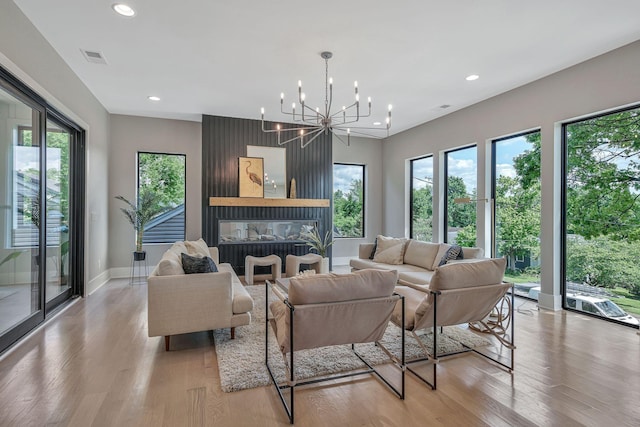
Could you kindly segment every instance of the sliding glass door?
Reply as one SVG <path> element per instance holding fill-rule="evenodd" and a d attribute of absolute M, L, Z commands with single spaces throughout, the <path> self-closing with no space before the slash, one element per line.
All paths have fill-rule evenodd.
<path fill-rule="evenodd" d="M 0 353 L 40 323 L 59 306 L 74 295 L 81 295 L 83 283 L 84 199 L 84 143 L 82 130 L 52 108 L 41 98 L 0 67 Z"/>
<path fill-rule="evenodd" d="M 44 112 L 26 99 L 0 87 L 0 174 L 2 178 L 0 188 L 0 336 L 13 336 L 21 333 L 15 329 L 31 328 L 44 318 L 42 292 L 39 279 L 41 254 L 40 245 L 40 227 L 41 171 L 42 167 L 40 146 L 41 134 L 40 130 Z"/>

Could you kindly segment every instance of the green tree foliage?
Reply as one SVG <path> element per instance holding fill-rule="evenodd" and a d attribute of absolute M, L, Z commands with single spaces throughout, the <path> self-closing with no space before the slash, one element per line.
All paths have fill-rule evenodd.
<path fill-rule="evenodd" d="M 185 181 L 186 173 L 185 156 L 179 155 L 148 153 L 139 153 L 139 193 L 150 192 L 157 195 L 159 205 L 168 210 L 185 203 Z"/>
<path fill-rule="evenodd" d="M 364 237 L 363 222 L 363 184 L 361 179 L 352 180 L 348 193 L 344 193 L 340 190 L 334 191 L 334 215 L 333 224 L 338 233 L 339 237 Z"/>
<path fill-rule="evenodd" d="M 413 189 L 412 200 L 412 228 L 413 238 L 417 240 L 428 241 L 432 241 L 432 223 L 433 213 L 432 190 L 432 186 L 427 186 L 417 189 Z"/>
<path fill-rule="evenodd" d="M 640 270 L 636 262 L 640 257 L 640 246 L 636 242 L 613 240 L 607 237 L 602 237 L 586 240 L 574 235 L 567 240 L 566 276 L 568 281 L 610 288 L 619 286 L 628 289 L 632 294 L 640 296 Z"/>
<path fill-rule="evenodd" d="M 519 179 L 505 176 L 500 176 L 496 184 L 496 237 L 498 253 L 507 257 L 509 270 L 515 271 L 515 259 L 517 255 L 529 255 L 533 258 L 539 256 L 540 214 L 540 180 L 533 181 L 527 188 L 523 188 Z"/>
<path fill-rule="evenodd" d="M 640 110 L 634 109 L 578 122 L 566 126 L 567 163 L 566 168 L 566 227 L 567 237 L 566 274 L 567 280 L 599 286 L 611 287 L 622 286 L 636 294 L 640 293 L 640 271 L 635 260 L 640 254 L 640 204 L 638 200 L 640 192 Z M 530 139 L 534 148 L 515 159 L 515 166 L 524 189 L 535 185 L 540 167 L 540 137 Z"/>
<path fill-rule="evenodd" d="M 455 203 L 455 198 L 465 198 L 469 197 L 475 200 L 476 196 L 475 188 L 471 194 L 467 190 L 466 185 L 461 177 L 449 176 L 447 184 L 447 208 L 448 220 L 447 224 L 449 229 L 458 229 L 458 234 L 456 237 L 456 243 L 465 246 L 475 246 L 476 240 L 476 203 Z M 463 241 L 464 245 L 459 242 Z"/>

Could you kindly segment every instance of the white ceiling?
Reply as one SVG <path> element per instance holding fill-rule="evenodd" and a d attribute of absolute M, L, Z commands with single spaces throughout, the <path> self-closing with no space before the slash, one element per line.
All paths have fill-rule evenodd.
<path fill-rule="evenodd" d="M 353 80 L 359 81 L 361 97 L 372 96 L 376 118 L 384 120 L 387 104 L 393 104 L 393 134 L 509 90 L 634 41 L 640 39 L 640 0 L 547 0 L 527 1 L 501 0 L 406 0 L 386 1 L 344 0 L 340 1 L 262 0 L 122 0 L 137 10 L 135 18 L 120 17 L 110 7 L 115 0 L 13 0 L 110 113 L 193 120 L 198 122 L 203 114 L 259 119 L 261 106 L 266 108 L 266 119 L 280 121 L 280 92 L 286 93 L 288 106 L 297 92 L 297 81 L 302 79 L 309 104 L 321 105 L 324 99 L 324 62 L 318 54 L 326 49 L 335 53 L 328 70 L 334 81 L 334 105 L 342 105 L 353 100 Z M 107 61 L 107 66 L 86 62 L 80 49 L 102 52 Z M 464 79 L 469 74 L 480 74 L 480 79 L 471 83 Z M 146 98 L 157 94 L 163 100 L 153 103 Z M 444 104 L 452 105 L 447 109 L 438 108 Z"/>

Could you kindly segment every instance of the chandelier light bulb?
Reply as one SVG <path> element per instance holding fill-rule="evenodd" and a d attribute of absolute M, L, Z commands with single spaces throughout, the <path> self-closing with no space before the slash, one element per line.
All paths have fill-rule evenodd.
<path fill-rule="evenodd" d="M 301 88 L 302 87 L 302 83 L 300 79 L 298 82 L 298 87 Z"/>
<path fill-rule="evenodd" d="M 358 103 L 359 100 L 359 95 L 360 94 L 356 93 L 355 98 Z"/>
<path fill-rule="evenodd" d="M 333 83 L 333 79 L 331 78 L 329 78 L 329 84 L 332 85 Z"/>
<path fill-rule="evenodd" d="M 284 94 L 282 91 L 281 96 L 281 100 L 284 100 Z"/>
<path fill-rule="evenodd" d="M 261 115 L 264 115 L 265 110 L 263 109 L 265 108 L 261 108 Z"/>
<path fill-rule="evenodd" d="M 388 106 L 388 111 L 391 111 L 392 110 L 392 106 L 390 103 Z"/>
<path fill-rule="evenodd" d="M 304 102 L 306 97 L 304 92 L 303 94 L 302 92 L 301 97 L 301 101 Z"/>

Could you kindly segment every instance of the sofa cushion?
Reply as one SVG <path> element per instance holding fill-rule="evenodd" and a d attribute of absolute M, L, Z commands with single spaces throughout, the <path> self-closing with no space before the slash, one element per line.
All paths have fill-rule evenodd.
<path fill-rule="evenodd" d="M 176 241 L 168 250 L 174 253 L 175 253 L 179 258 L 181 253 L 188 253 L 188 251 L 183 241 Z"/>
<path fill-rule="evenodd" d="M 489 259 L 483 259 L 476 262 L 448 264 L 442 266 L 437 269 L 430 281 L 429 288 L 435 291 L 439 290 L 456 289 L 497 284 L 501 283 L 503 279 L 506 265 L 506 258 L 491 258 Z"/>
<path fill-rule="evenodd" d="M 414 240 L 410 240 L 407 244 L 404 256 L 404 263 L 413 265 L 432 270 L 436 255 L 440 247 L 440 245 L 436 243 L 426 242 Z"/>
<path fill-rule="evenodd" d="M 217 272 L 218 270 L 213 260 L 209 257 L 203 257 L 191 256 L 182 252 L 181 256 L 182 264 L 185 274 L 193 274 L 208 273 Z"/>
<path fill-rule="evenodd" d="M 393 265 L 384 263 L 377 263 L 371 260 L 366 259 L 350 259 L 350 265 L 352 269 L 359 270 L 370 269 L 393 270 L 400 272 L 422 272 L 427 271 L 421 267 L 416 266 L 408 264 Z"/>
<path fill-rule="evenodd" d="M 484 250 L 483 248 L 475 247 L 462 247 L 463 260 L 464 259 L 476 259 L 483 258 L 484 254 Z"/>
<path fill-rule="evenodd" d="M 435 257 L 432 265 L 430 269 L 435 270 L 439 265 L 442 258 L 452 245 L 450 244 L 444 243 L 440 243 L 438 244 L 439 246 L 438 251 Z"/>
<path fill-rule="evenodd" d="M 157 275 L 161 276 L 184 275 L 185 273 L 181 263 L 178 263 L 176 260 L 163 257 L 159 263 L 156 271 Z"/>
<path fill-rule="evenodd" d="M 311 304 L 346 301 L 358 299 L 382 297 L 391 295 L 397 282 L 397 272 L 389 270 L 381 270 L 368 269 L 346 274 L 331 274 L 314 275 L 304 278 L 290 278 L 288 293 L 288 300 L 293 304 Z"/>
<path fill-rule="evenodd" d="M 195 256 L 206 257 L 210 256 L 208 246 L 204 240 L 201 238 L 195 241 L 183 241 L 189 255 Z"/>
<path fill-rule="evenodd" d="M 420 285 L 424 285 L 428 286 L 435 272 L 430 270 L 424 270 L 420 271 L 407 271 L 399 272 L 399 283 L 402 284 L 408 284 L 408 283 Z"/>
<path fill-rule="evenodd" d="M 373 261 L 395 265 L 402 264 L 404 263 L 404 248 L 407 240 L 403 238 L 395 238 L 379 235 L 377 238 L 377 246 Z"/>

